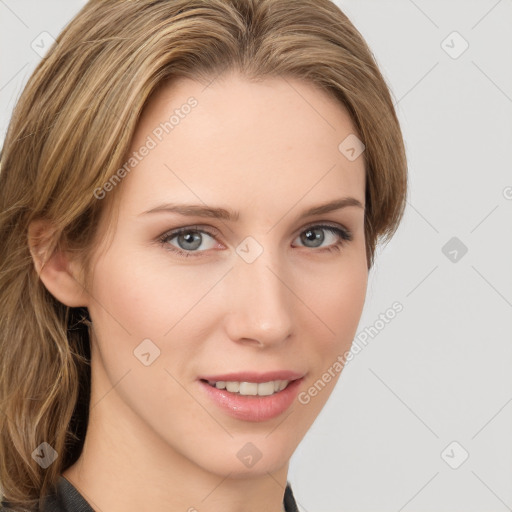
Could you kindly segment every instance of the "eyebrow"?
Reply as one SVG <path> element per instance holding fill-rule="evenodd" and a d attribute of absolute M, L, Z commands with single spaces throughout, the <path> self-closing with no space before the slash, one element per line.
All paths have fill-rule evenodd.
<path fill-rule="evenodd" d="M 141 213 L 139 216 L 143 215 L 163 212 L 176 213 L 185 216 L 194 216 L 212 218 L 234 222 L 239 219 L 239 212 L 224 208 L 218 207 L 209 207 L 204 205 L 190 204 L 164 203 Z M 345 198 L 336 199 L 329 202 L 312 207 L 302 212 L 299 218 L 303 218 L 326 213 L 352 206 L 364 209 L 363 205 L 358 199 L 351 197 L 343 197 Z"/>

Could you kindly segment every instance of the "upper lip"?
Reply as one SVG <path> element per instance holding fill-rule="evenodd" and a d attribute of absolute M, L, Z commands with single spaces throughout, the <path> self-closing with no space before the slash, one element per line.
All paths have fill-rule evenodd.
<path fill-rule="evenodd" d="M 275 370 L 277 371 L 263 372 L 265 373 L 251 371 L 245 372 L 237 372 L 215 375 L 200 376 L 198 379 L 217 382 L 221 381 L 232 382 L 247 382 L 260 383 L 279 380 L 284 380 L 291 381 L 299 379 L 303 377 L 305 373 L 302 373 L 290 370 Z"/>

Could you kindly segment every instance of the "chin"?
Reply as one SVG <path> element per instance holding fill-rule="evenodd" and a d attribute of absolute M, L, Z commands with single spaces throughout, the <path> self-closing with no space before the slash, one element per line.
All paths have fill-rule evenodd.
<path fill-rule="evenodd" d="M 286 468 L 296 447 L 291 445 L 289 435 L 287 444 L 278 443 L 277 439 L 271 440 L 272 434 L 267 438 L 260 436 L 246 436 L 233 438 L 227 443 L 216 442 L 216 449 L 203 451 L 195 457 L 196 463 L 209 473 L 217 474 L 235 479 L 241 479 L 267 475 Z M 211 441 L 213 446 L 215 441 Z"/>

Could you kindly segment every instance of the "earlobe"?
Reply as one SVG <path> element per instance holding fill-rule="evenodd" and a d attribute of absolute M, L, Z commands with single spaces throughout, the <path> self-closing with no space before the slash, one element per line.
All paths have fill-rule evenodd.
<path fill-rule="evenodd" d="M 44 285 L 53 296 L 62 303 L 70 307 L 88 307 L 88 295 L 84 287 L 74 272 L 75 267 L 75 263 L 69 258 L 69 254 L 57 247 L 54 251 L 50 253 L 50 243 L 52 239 L 52 228 L 49 222 L 41 219 L 32 222 L 28 229 L 28 241 L 29 247 L 34 263 L 35 269 Z"/>

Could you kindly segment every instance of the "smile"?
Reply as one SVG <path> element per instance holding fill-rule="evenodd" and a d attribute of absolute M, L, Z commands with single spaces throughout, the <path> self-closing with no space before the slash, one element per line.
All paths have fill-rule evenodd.
<path fill-rule="evenodd" d="M 242 421 L 257 422 L 267 421 L 276 418 L 286 412 L 295 400 L 301 385 L 304 381 L 305 373 L 301 372 L 284 370 L 263 373 L 255 372 L 240 372 L 217 375 L 201 376 L 198 380 L 201 389 L 207 399 L 217 408 L 230 416 Z"/>
<path fill-rule="evenodd" d="M 218 389 L 225 390 L 231 393 L 238 394 L 244 396 L 269 396 L 277 393 L 285 389 L 288 385 L 290 381 L 288 380 L 275 380 L 271 381 L 258 383 L 254 382 L 222 381 L 207 381 L 209 385 Z"/>

